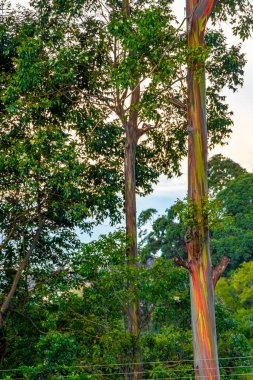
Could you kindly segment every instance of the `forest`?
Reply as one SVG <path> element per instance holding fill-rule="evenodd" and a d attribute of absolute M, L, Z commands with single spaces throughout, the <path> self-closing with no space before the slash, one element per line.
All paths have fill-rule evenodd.
<path fill-rule="evenodd" d="M 214 148 L 228 143 L 234 129 L 234 115 L 223 91 L 237 92 L 243 85 L 247 58 L 242 47 L 253 35 L 253 0 L 41 0 L 30 0 L 19 5 L 6 1 L 0 2 L 0 318 L 0 379 L 11 380 L 166 380 L 251 380 L 253 374 L 253 172 L 223 154 L 211 154 Z M 179 196 L 173 204 L 165 203 L 162 215 L 154 207 L 138 210 L 136 198 L 151 195 L 163 175 L 169 179 L 181 177 L 183 160 L 187 160 L 188 191 L 184 198 Z M 92 240 L 92 232 L 107 222 L 112 231 Z M 181 20 L 174 8 L 180 3 L 185 16 Z M 230 34 L 239 42 L 233 44 L 226 34 L 228 26 Z M 83 236 L 91 236 L 84 243 Z"/>

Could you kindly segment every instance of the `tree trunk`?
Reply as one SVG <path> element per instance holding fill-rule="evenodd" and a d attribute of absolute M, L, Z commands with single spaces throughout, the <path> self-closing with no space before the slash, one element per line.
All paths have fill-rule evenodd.
<path fill-rule="evenodd" d="M 13 280 L 11 288 L 3 303 L 0 308 L 0 328 L 3 327 L 4 320 L 4 316 L 8 310 L 9 307 L 12 299 L 15 293 L 21 277 L 25 268 L 26 268 L 32 254 L 38 243 L 41 232 L 43 228 L 43 224 L 44 224 L 43 220 L 39 220 L 39 225 L 33 239 L 31 246 L 27 252 L 24 258 L 19 265 L 19 266 Z"/>
<path fill-rule="evenodd" d="M 133 344 L 132 360 L 135 364 L 133 366 L 133 374 L 129 374 L 129 379 L 138 380 L 141 378 L 139 374 L 141 371 L 141 349 L 139 345 L 140 325 L 140 306 L 133 278 L 134 278 L 133 273 L 136 271 L 138 250 L 137 249 L 137 234 L 136 211 L 136 178 L 135 174 L 137 138 L 137 130 L 133 125 L 129 124 L 125 127 L 126 133 L 125 160 L 125 205 L 126 227 L 126 234 L 128 247 L 127 248 L 127 262 L 129 269 L 129 274 L 131 279 L 129 283 L 129 289 L 130 299 L 128 311 L 128 330 L 131 335 Z"/>
<path fill-rule="evenodd" d="M 138 254 L 137 243 L 136 203 L 136 174 L 135 170 L 136 166 L 136 151 L 138 140 L 140 136 L 138 129 L 138 106 L 140 98 L 140 86 L 138 83 L 132 91 L 130 105 L 129 120 L 125 123 L 124 127 L 126 135 L 125 154 L 125 164 L 124 168 L 125 176 L 125 206 L 126 228 L 126 235 L 128 247 L 127 250 L 127 262 L 129 270 L 130 279 L 129 284 L 129 291 L 130 297 L 128 309 L 128 330 L 132 339 L 132 349 L 133 371 L 132 370 L 125 376 L 130 380 L 141 380 L 141 356 L 142 358 L 141 348 L 139 343 L 140 331 L 140 320 L 141 316 L 139 299 L 136 293 L 135 281 L 134 279 L 137 266 L 137 258 Z M 130 15 L 130 0 L 122 0 L 122 13 L 127 19 Z M 128 54 L 132 54 L 131 50 Z"/>
<path fill-rule="evenodd" d="M 203 54 L 204 50 L 204 37 L 206 24 L 215 4 L 215 1 L 205 0 L 187 0 L 188 40 L 190 59 L 188 74 L 188 169 L 188 195 L 193 205 L 193 212 L 194 226 L 191 231 L 188 241 L 188 256 L 190 267 L 191 308 L 195 372 L 195 379 L 216 380 L 220 379 L 217 347 L 214 296 L 213 274 L 211 262 L 209 232 L 206 209 L 208 192 L 207 173 L 207 137 L 205 71 Z"/>
<path fill-rule="evenodd" d="M 126 135 L 125 158 L 125 205 L 126 227 L 127 245 L 128 243 L 127 254 L 127 259 L 129 267 L 135 267 L 137 258 L 137 234 L 136 211 L 136 180 L 135 173 L 136 153 L 136 149 L 137 143 L 135 130 L 128 126 L 126 128 Z M 134 333 L 138 333 L 136 317 L 135 306 L 134 304 L 131 308 L 131 312 L 129 312 L 129 332 Z"/>

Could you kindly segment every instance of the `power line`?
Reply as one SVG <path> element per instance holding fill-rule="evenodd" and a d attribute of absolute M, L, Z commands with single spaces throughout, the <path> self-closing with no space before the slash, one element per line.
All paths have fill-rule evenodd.
<path fill-rule="evenodd" d="M 93 376 L 107 377 L 119 375 L 132 375 L 136 373 L 137 372 L 130 372 L 126 371 L 124 372 L 119 372 L 107 374 L 101 373 L 88 373 Z M 252 368 L 253 366 L 238 366 L 234 367 L 219 367 L 207 368 L 207 370 L 224 369 L 246 368 Z M 148 370 L 144 371 L 138 371 L 138 374 L 156 374 L 160 372 L 160 370 L 153 371 L 151 370 Z M 182 371 L 188 372 L 193 371 L 197 371 L 197 369 L 172 369 L 173 372 L 184 372 Z M 74 366 L 75 367 L 70 366 L 66 368 L 77 368 Z M 238 374 L 233 374 L 236 375 Z M 181 376 L 180 379 L 182 378 Z"/>
<path fill-rule="evenodd" d="M 193 362 L 194 360 L 187 359 L 189 360 L 175 361 L 170 361 L 148 362 L 130 363 L 126 363 L 116 364 L 116 363 L 105 365 L 87 365 L 67 366 L 61 367 L 58 369 L 62 368 L 64 369 L 77 368 L 94 368 L 101 367 L 101 368 L 105 367 L 109 368 L 112 366 L 124 366 L 128 365 L 128 366 L 136 364 L 164 364 L 174 362 L 172 363 L 177 363 L 181 364 L 185 362 Z M 226 369 L 245 368 L 249 368 L 253 367 L 253 365 L 247 365 L 243 366 L 224 366 L 211 368 L 207 368 L 209 369 Z M 244 359 L 253 357 L 253 356 L 247 356 L 245 357 L 233 357 L 219 358 L 222 359 L 239 359 L 243 358 Z M 14 369 L 10 369 L 2 370 L 1 368 L 0 372 L 4 372 L 21 371 L 19 367 Z M 105 376 L 116 375 L 125 374 L 125 371 L 124 373 L 102 374 L 92 374 L 95 375 Z M 194 371 L 197 369 L 173 369 L 174 372 L 179 372 L 184 370 L 189 371 Z M 147 370 L 148 371 L 138 372 L 140 373 L 144 373 L 149 371 Z M 169 366 L 169 368 L 173 368 L 173 366 Z M 53 368 L 59 368 L 57 367 L 50 367 Z M 130 374 L 132 373 L 128 372 L 126 373 Z M 211 359 L 205 359 L 208 360 L 213 360 Z M 206 360 L 204 359 L 199 359 L 202 360 Z M 157 371 L 152 371 L 155 372 L 159 372 Z"/>
<path fill-rule="evenodd" d="M 167 377 L 157 378 L 154 380 L 176 380 L 189 379 L 193 379 L 193 377 L 191 376 L 181 376 L 179 377 Z M 249 373 L 229 374 L 224 375 L 220 375 L 220 377 L 224 377 L 241 376 L 249 376 L 253 375 L 253 372 Z M 71 375 L 61 375 L 61 378 L 66 378 L 70 376 Z M 201 376 L 201 378 L 209 378 L 210 376 L 208 375 L 206 376 Z M 145 378 L 141 380 L 150 380 L 150 378 Z M 24 378 L 19 378 L 16 380 L 21 380 Z M 124 374 L 125 375 L 128 373 Z"/>
<path fill-rule="evenodd" d="M 96 364 L 94 365 L 85 365 L 85 367 L 90 366 L 95 367 L 114 366 L 132 365 L 143 364 L 151 364 L 170 363 L 180 363 L 180 364 L 184 362 L 194 362 L 194 359 L 184 359 L 180 360 L 176 360 L 158 361 L 152 361 L 140 362 L 120 363 L 115 363 L 103 365 Z M 231 357 L 222 357 L 218 359 L 220 360 L 239 359 L 246 359 L 253 358 L 253 355 L 249 356 L 245 356 Z M 211 359 L 198 359 L 200 360 L 207 361 L 211 361 L 215 359 L 213 358 L 209 358 Z"/>
<path fill-rule="evenodd" d="M 181 375 L 179 379 L 179 377 L 165 377 L 155 379 L 157 380 L 175 380 L 188 379 L 192 379 L 192 376 L 185 376 L 181 377 Z M 220 377 L 224 377 L 239 376 L 246 376 L 253 375 L 253 371 L 252 373 L 248 373 L 234 374 L 224 375 L 220 375 Z M 210 376 L 208 375 L 206 376 L 201 376 L 201 378 L 210 378 Z M 151 380 L 147 378 L 145 379 L 142 380 Z"/>
<path fill-rule="evenodd" d="M 101 375 L 103 376 L 107 376 L 122 375 L 126 374 L 130 375 L 136 373 L 134 372 L 128 372 L 124 371 L 126 372 L 120 372 L 107 374 L 93 373 L 92 374 L 92 375 L 97 376 Z M 207 368 L 208 370 L 221 369 L 226 369 L 245 368 L 252 368 L 253 366 L 249 366 L 237 366 L 233 367 L 229 366 L 225 367 L 213 367 Z M 192 371 L 197 371 L 197 369 L 193 368 L 185 369 L 187 368 L 181 369 L 174 369 L 174 367 L 169 367 L 170 370 L 171 368 L 173 372 Z M 143 371 L 138 371 L 139 374 L 150 373 L 148 372 L 155 373 L 160 372 L 160 370 L 147 370 Z M 82 368 L 84 367 L 75 366 L 71 366 L 67 368 Z"/>

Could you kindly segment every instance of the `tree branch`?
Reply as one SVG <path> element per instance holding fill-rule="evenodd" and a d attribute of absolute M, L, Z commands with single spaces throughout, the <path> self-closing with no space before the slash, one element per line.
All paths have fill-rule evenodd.
<path fill-rule="evenodd" d="M 129 0 L 123 0 L 122 3 L 122 12 L 124 16 L 129 16 L 130 14 L 130 4 Z"/>
<path fill-rule="evenodd" d="M 132 94 L 136 89 L 139 86 L 147 79 L 148 79 L 151 74 L 155 71 L 156 71 L 159 66 L 159 65 L 169 51 L 172 50 L 176 42 L 176 38 L 175 38 L 171 45 L 165 49 L 160 58 L 157 64 L 155 64 L 147 74 L 147 75 L 142 78 L 132 90 L 125 98 L 124 100 L 126 100 L 129 96 L 133 95 Z M 185 17 L 179 26 L 176 30 L 177 33 L 180 29 L 181 29 L 187 18 Z"/>
<path fill-rule="evenodd" d="M 10 290 L 1 307 L 0 312 L 1 317 L 0 320 L 0 324 L 2 323 L 3 319 L 3 315 L 5 314 L 9 307 L 12 298 L 17 288 L 18 284 L 23 272 L 26 267 L 33 252 L 38 243 L 39 238 L 44 224 L 44 220 L 39 220 L 39 225 L 33 239 L 32 245 L 26 254 L 24 258 L 20 264 L 14 277 L 12 285 Z"/>
<path fill-rule="evenodd" d="M 8 235 L 4 241 L 0 244 L 0 251 L 8 244 L 12 237 L 16 227 L 16 223 L 14 223 Z"/>
<path fill-rule="evenodd" d="M 147 312 L 145 315 L 141 310 L 142 317 L 143 315 L 143 320 L 141 322 L 140 326 L 140 330 L 142 330 L 142 328 L 149 325 L 150 323 L 152 314 L 155 309 L 155 305 L 153 304 L 151 304 L 147 311 Z"/>
<path fill-rule="evenodd" d="M 223 256 L 220 261 L 213 270 L 213 283 L 215 288 L 217 283 L 221 277 L 226 269 L 228 265 L 230 260 L 227 257 Z"/>
<path fill-rule="evenodd" d="M 185 111 L 187 110 L 187 106 L 182 102 L 178 99 L 174 98 L 170 98 L 167 100 L 178 108 L 183 110 Z"/>
<path fill-rule="evenodd" d="M 141 128 L 137 130 L 137 134 L 138 138 L 142 136 L 150 130 L 157 128 L 155 127 L 157 126 L 153 126 L 146 123 L 144 123 Z"/>
<path fill-rule="evenodd" d="M 187 261 L 179 257 L 175 257 L 177 258 L 173 258 L 173 262 L 177 265 L 183 267 L 189 271 L 191 273 L 192 271 L 191 264 Z"/>
<path fill-rule="evenodd" d="M 38 328 L 37 326 L 30 317 L 24 314 L 19 311 L 16 310 L 9 307 L 9 310 L 12 312 L 17 314 L 21 316 L 27 320 L 31 322 L 31 323 L 39 333 L 44 334 L 45 334 L 47 333 L 43 331 Z"/>

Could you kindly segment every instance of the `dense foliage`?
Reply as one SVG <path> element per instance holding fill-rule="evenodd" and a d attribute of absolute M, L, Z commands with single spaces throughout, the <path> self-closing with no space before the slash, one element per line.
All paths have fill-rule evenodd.
<path fill-rule="evenodd" d="M 248 173 L 236 163 L 219 155 L 213 157 L 210 161 L 209 175 L 210 177 L 210 189 L 215 195 L 208 205 L 210 216 L 211 238 L 212 260 L 215 266 L 222 256 L 227 256 L 230 260 L 227 273 L 236 268 L 245 261 L 252 260 L 253 250 L 252 218 L 253 206 L 252 200 L 253 188 L 253 177 L 252 173 Z M 142 253 L 145 258 L 156 256 L 158 253 L 167 258 L 174 258 L 178 256 L 184 258 L 188 257 L 185 242 L 187 229 L 186 225 L 188 214 L 186 208 L 190 206 L 179 200 L 177 203 L 167 210 L 167 214 L 158 217 L 154 222 L 152 226 L 152 230 L 143 240 L 141 244 Z"/>
<path fill-rule="evenodd" d="M 192 376 L 192 349 L 190 315 L 188 273 L 183 269 L 177 268 L 166 254 L 167 245 L 152 245 L 152 236 L 165 233 L 169 221 L 164 216 L 165 230 L 160 218 L 154 222 L 154 232 L 145 235 L 145 225 L 156 211 L 151 209 L 140 214 L 139 225 L 144 246 L 140 246 L 140 262 L 137 269 L 130 272 L 124 258 L 126 247 L 123 229 L 90 243 L 73 247 L 65 258 L 62 251 L 57 251 L 62 260 L 61 266 L 56 269 L 54 265 L 45 267 L 37 264 L 37 272 L 32 264 L 26 274 L 26 282 L 20 282 L 18 294 L 10 309 L 4 328 L 4 339 L 1 343 L 2 365 L 11 379 L 22 377 L 30 379 L 101 379 L 108 375 L 113 379 L 125 378 L 125 373 L 132 373 L 133 351 L 134 344 L 127 328 L 127 307 L 133 295 L 133 288 L 129 289 L 129 281 L 134 281 L 134 291 L 141 301 L 141 337 L 143 372 L 147 378 Z M 217 289 L 218 296 L 216 307 L 219 350 L 222 374 L 225 379 L 236 378 L 236 373 L 250 372 L 250 344 L 252 337 L 251 330 L 252 262 L 245 264 L 227 279 L 221 279 Z M 230 179 L 217 197 L 223 195 L 229 205 L 236 205 L 236 211 L 240 213 L 239 221 L 247 220 L 251 202 L 244 209 L 239 209 L 241 196 L 237 198 L 233 187 L 239 186 L 240 195 L 242 190 L 240 183 L 246 180 L 252 182 L 252 175 L 244 172 L 234 179 Z M 240 230 L 240 239 L 238 243 L 242 259 L 231 260 L 231 267 L 236 268 L 247 256 L 246 246 L 240 243 L 245 240 L 246 232 Z M 170 257 L 181 254 L 180 246 L 174 244 Z M 162 256 L 157 258 L 157 252 L 161 249 Z M 66 237 L 60 241 L 62 245 Z M 52 242 L 48 241 L 52 250 Z M 229 216 L 230 227 L 232 222 Z"/>
<path fill-rule="evenodd" d="M 6 351 L 2 358 L 2 364 L 5 369 L 19 368 L 19 371 L 10 371 L 9 375 L 14 379 L 23 376 L 29 379 L 70 379 L 102 379 L 107 374 L 114 380 L 124 378 L 124 372 L 132 372 L 132 339 L 127 330 L 126 315 L 127 304 L 131 299 L 126 275 L 135 277 L 135 286 L 141 300 L 142 322 L 141 339 L 145 378 L 192 376 L 192 357 L 188 276 L 184 269 L 176 268 L 170 260 L 157 258 L 151 267 L 141 263 L 138 272 L 129 274 L 121 252 L 126 248 L 123 230 L 106 236 L 102 236 L 98 241 L 86 244 L 72 256 L 68 266 L 49 276 L 45 273 L 40 282 L 26 294 L 25 302 L 15 311 L 11 312 L 5 326 Z M 229 379 L 232 374 L 249 372 L 250 359 L 235 358 L 250 355 L 249 337 L 250 327 L 246 309 L 250 307 L 250 293 L 252 289 L 250 282 L 250 272 L 245 279 L 241 269 L 229 280 L 232 287 L 220 286 L 218 292 L 220 299 L 216 305 L 217 311 L 218 341 L 222 367 L 222 374 Z M 234 287 L 241 301 L 237 303 L 236 310 L 232 310 L 230 292 Z M 244 283 L 249 287 L 243 292 Z M 245 265 L 243 270 L 248 271 Z"/>

